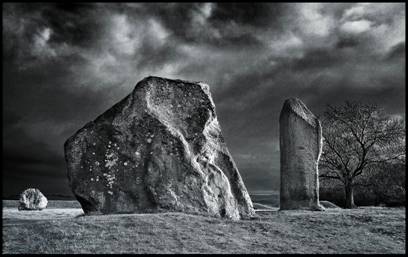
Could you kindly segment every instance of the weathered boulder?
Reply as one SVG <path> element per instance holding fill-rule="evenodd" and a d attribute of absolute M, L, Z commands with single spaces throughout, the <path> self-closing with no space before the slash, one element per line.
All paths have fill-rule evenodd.
<path fill-rule="evenodd" d="M 244 184 L 224 141 L 215 111 L 215 107 L 207 85 L 179 80 L 173 80 L 156 77 L 147 77 L 136 85 L 133 92 L 94 120 L 88 123 L 65 142 L 64 146 L 70 187 L 86 214 L 139 213 L 170 211 L 193 213 L 204 213 L 214 216 L 236 219 L 253 217 L 254 211 L 251 200 Z"/>
<path fill-rule="evenodd" d="M 41 193 L 39 189 L 31 188 L 29 188 L 22 192 L 20 195 L 18 210 L 41 210 L 46 208 L 48 203 L 48 201 L 46 197 Z"/>
<path fill-rule="evenodd" d="M 322 130 L 320 122 L 314 114 L 306 107 L 302 101 L 296 98 L 290 98 L 285 101 L 281 111 L 279 120 L 280 128 L 280 162 L 281 168 L 280 205 L 280 209 L 296 209 L 325 210 L 319 203 L 318 164 L 322 149 Z"/>

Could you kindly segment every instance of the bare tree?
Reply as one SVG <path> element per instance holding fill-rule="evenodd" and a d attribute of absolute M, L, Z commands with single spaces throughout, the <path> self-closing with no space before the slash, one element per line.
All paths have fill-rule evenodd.
<path fill-rule="evenodd" d="M 372 104 L 364 104 L 360 102 L 355 102 L 347 101 L 343 104 L 338 106 L 329 106 L 322 119 L 324 143 L 322 156 L 319 165 L 321 169 L 320 179 L 333 179 L 340 180 L 344 186 L 345 194 L 345 208 L 351 208 L 355 207 L 353 193 L 353 187 L 356 178 L 364 173 L 370 166 L 386 162 L 401 161 L 405 162 L 405 128 L 403 119 L 387 117 L 383 110 Z"/>

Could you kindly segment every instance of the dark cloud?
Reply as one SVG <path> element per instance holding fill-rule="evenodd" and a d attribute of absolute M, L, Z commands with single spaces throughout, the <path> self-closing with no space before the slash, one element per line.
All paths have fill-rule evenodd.
<path fill-rule="evenodd" d="M 387 61 L 397 60 L 396 61 L 403 59 L 401 60 L 405 60 L 406 53 L 405 50 L 405 42 L 401 42 L 393 47 L 392 48 L 386 56 L 385 59 Z"/>
<path fill-rule="evenodd" d="M 277 4 L 273 5 L 260 3 L 256 4 L 252 3 L 190 3 L 186 4 L 158 4 L 146 6 L 147 11 L 160 20 L 165 27 L 170 31 L 172 35 L 182 42 L 191 43 L 210 44 L 219 47 L 239 47 L 252 45 L 254 46 L 263 44 L 255 35 L 254 31 L 261 33 L 263 28 L 272 26 L 275 30 L 282 29 L 282 23 L 278 22 L 285 9 L 285 5 Z"/>
<path fill-rule="evenodd" d="M 227 23 L 233 21 L 241 25 L 250 25 L 256 27 L 268 27 L 273 26 L 280 27 L 283 25 L 278 21 L 287 14 L 283 12 L 287 9 L 286 5 L 278 3 L 272 5 L 268 3 L 254 3 L 250 2 L 248 3 L 220 3 L 216 5 L 210 19 L 212 21 L 216 21 L 220 23 Z"/>
<path fill-rule="evenodd" d="M 5 3 L 3 7 L 3 177 L 5 184 L 3 195 L 15 194 L 29 186 L 38 186 L 48 194 L 71 194 L 67 184 L 63 150 L 63 142 L 78 129 L 128 94 L 139 80 L 148 75 L 152 75 L 206 82 L 210 84 L 220 122 L 226 141 L 250 191 L 259 190 L 279 190 L 279 114 L 283 101 L 289 97 L 300 97 L 316 115 L 321 115 L 327 104 L 336 104 L 348 99 L 376 102 L 390 114 L 405 116 L 405 4 L 390 4 L 256 3 L 109 3 L 55 4 Z"/>
<path fill-rule="evenodd" d="M 355 47 L 359 44 L 359 42 L 358 38 L 348 37 L 344 37 L 339 39 L 336 45 L 336 47 L 342 49 L 340 48 Z"/>

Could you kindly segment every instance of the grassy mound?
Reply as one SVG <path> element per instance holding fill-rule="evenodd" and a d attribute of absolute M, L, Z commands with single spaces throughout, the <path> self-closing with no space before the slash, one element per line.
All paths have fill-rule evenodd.
<path fill-rule="evenodd" d="M 12 208 L 3 208 L 3 253 L 405 253 L 405 208 L 386 208 L 377 207 L 348 210 L 332 209 L 323 212 L 293 211 L 279 211 L 275 208 L 270 211 L 258 212 L 258 219 L 235 221 L 181 213 L 137 214 L 92 216 L 83 216 L 81 209 L 47 209 L 35 212 L 19 212 Z"/>

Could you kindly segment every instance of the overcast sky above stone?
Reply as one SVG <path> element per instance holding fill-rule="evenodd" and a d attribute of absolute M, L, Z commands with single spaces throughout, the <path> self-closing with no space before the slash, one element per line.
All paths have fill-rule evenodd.
<path fill-rule="evenodd" d="M 405 3 L 378 4 L 343 3 L 339 4 L 288 3 L 228 4 L 204 3 L 114 3 L 71 5 L 12 3 L 3 5 L 3 196 L 37 185 L 45 194 L 69 194 L 63 155 L 63 142 L 85 124 L 131 92 L 136 83 L 146 76 L 151 75 L 205 82 L 209 85 L 216 105 L 218 117 L 230 150 L 249 190 L 279 189 L 279 158 L 278 117 L 284 100 L 289 97 L 298 97 L 317 115 L 323 113 L 326 104 L 342 103 L 346 98 L 378 103 L 390 114 L 405 116 Z"/>

